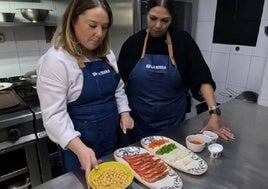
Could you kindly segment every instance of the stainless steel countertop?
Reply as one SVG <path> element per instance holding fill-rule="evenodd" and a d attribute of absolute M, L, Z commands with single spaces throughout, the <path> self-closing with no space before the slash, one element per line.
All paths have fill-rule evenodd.
<path fill-rule="evenodd" d="M 230 127 L 236 136 L 236 140 L 228 142 L 222 140 L 218 140 L 218 143 L 222 144 L 224 148 L 222 157 L 215 159 L 209 158 L 209 153 L 207 149 L 202 152 L 197 154 L 207 162 L 209 167 L 207 172 L 203 175 L 199 176 L 194 176 L 184 173 L 178 171 L 179 176 L 182 178 L 183 184 L 183 189 L 210 189 L 214 188 L 221 189 L 241 189 L 264 188 L 267 184 L 268 176 L 267 172 L 268 168 L 268 163 L 266 162 L 268 155 L 268 144 L 267 140 L 268 128 L 268 108 L 257 104 L 236 99 L 233 99 L 221 105 L 222 112 L 222 120 L 225 126 Z M 65 174 L 34 188 L 35 189 L 68 189 L 66 188 L 77 189 L 87 188 L 83 170 Z M 197 133 L 207 122 L 209 113 L 205 112 L 185 121 L 182 128 L 164 133 L 162 134 L 171 138 L 185 146 L 185 137 L 189 134 Z M 147 188 L 135 180 L 129 188 L 138 189 Z M 114 160 L 112 154 L 103 158 L 104 161 Z"/>

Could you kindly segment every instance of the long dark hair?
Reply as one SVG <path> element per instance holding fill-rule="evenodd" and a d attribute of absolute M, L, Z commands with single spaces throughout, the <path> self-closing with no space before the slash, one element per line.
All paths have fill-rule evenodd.
<path fill-rule="evenodd" d="M 160 6 L 166 8 L 169 12 L 172 17 L 173 15 L 173 4 L 174 4 L 172 0 L 148 0 L 147 9 L 147 13 L 149 12 L 151 8 L 158 6 Z"/>

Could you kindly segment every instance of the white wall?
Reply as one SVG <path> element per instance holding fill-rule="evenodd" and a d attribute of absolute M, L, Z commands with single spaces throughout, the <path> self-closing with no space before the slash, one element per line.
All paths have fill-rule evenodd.
<path fill-rule="evenodd" d="M 265 58 L 268 57 L 268 37 L 264 33 L 264 26 L 268 26 L 268 4 L 267 0 L 265 2 L 258 38 L 256 47 L 237 45 L 229 45 L 212 43 L 217 0 L 199 0 L 199 6 L 197 26 L 197 30 L 196 41 L 200 48 L 205 59 L 210 67 L 213 77 L 217 84 L 216 95 L 217 100 L 219 103 L 223 103 L 238 94 L 242 91 L 249 90 L 260 93 L 265 67 L 267 63 Z M 237 46 L 241 47 L 239 51 L 234 50 Z"/>
<path fill-rule="evenodd" d="M 261 86 L 260 94 L 258 100 L 258 104 L 265 106 L 267 106 L 268 108 L 268 59 L 267 57 L 267 61 L 264 75 L 262 83 L 262 88 Z"/>
<path fill-rule="evenodd" d="M 27 72 L 35 69 L 36 63 L 39 58 L 51 45 L 51 43 L 47 43 L 45 39 L 45 31 L 44 26 L 29 26 L 21 27 L 15 26 L 9 27 L 0 25 L 0 34 L 3 34 L 5 38 L 5 42 L 0 43 L 0 78 L 23 75 Z M 15 22 L 30 22 L 23 18 L 20 12 L 17 8 L 37 8 L 50 9 L 49 15 L 46 22 L 52 22 L 57 24 L 61 17 L 66 7 L 66 0 L 59 0 L 55 1 L 49 0 L 42 0 L 38 3 L 34 2 L 18 2 L 10 0 L 8 1 L 4 1 L 0 0 L 0 12 L 15 12 Z"/>

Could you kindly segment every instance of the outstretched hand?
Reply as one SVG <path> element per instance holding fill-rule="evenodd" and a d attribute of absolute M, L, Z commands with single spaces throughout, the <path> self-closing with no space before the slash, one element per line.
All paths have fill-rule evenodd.
<path fill-rule="evenodd" d="M 219 137 L 227 141 L 229 140 L 233 140 L 236 138 L 230 129 L 222 125 L 221 121 L 219 116 L 217 115 L 212 114 L 207 124 L 204 128 L 202 128 L 200 132 L 202 132 L 206 130 L 209 130 L 214 132 L 219 135 Z"/>

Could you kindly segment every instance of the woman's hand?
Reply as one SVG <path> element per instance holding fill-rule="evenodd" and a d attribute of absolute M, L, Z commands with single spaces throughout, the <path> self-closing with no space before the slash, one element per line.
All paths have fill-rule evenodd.
<path fill-rule="evenodd" d="M 207 124 L 201 131 L 202 132 L 206 130 L 209 130 L 214 132 L 218 134 L 219 136 L 220 137 L 225 140 L 234 140 L 235 138 L 234 134 L 233 134 L 229 128 L 225 127 L 221 124 L 221 121 L 219 116 L 215 114 L 211 114 L 209 120 Z M 214 91 L 211 85 L 207 83 L 203 83 L 205 84 L 202 84 L 200 90 L 202 95 L 206 102 L 208 107 L 216 106 L 216 102 L 215 98 Z"/>
<path fill-rule="evenodd" d="M 124 134 L 128 133 L 127 132 L 127 129 L 133 129 L 134 125 L 134 121 L 131 117 L 129 113 L 130 112 L 124 112 L 120 114 L 121 116 L 120 122 L 120 126 Z"/>
<path fill-rule="evenodd" d="M 221 121 L 219 116 L 215 114 L 211 114 L 210 117 L 210 118 L 207 124 L 200 132 L 202 132 L 206 130 L 209 130 L 214 132 L 218 134 L 219 136 L 220 137 L 225 140 L 234 140 L 235 138 L 234 134 L 232 132 L 229 128 L 226 127 L 221 124 Z"/>
<path fill-rule="evenodd" d="M 96 168 L 97 170 L 99 162 L 96 158 L 95 153 L 91 148 L 86 147 L 83 149 L 81 149 L 81 151 L 78 155 L 78 159 L 79 159 L 82 169 L 86 170 L 85 171 L 85 177 L 87 178 L 88 175 L 91 170 L 91 169 Z"/>
<path fill-rule="evenodd" d="M 92 149 L 86 146 L 80 139 L 80 138 L 77 137 L 70 141 L 69 145 L 68 143 L 68 148 L 72 150 L 77 156 L 80 162 L 82 169 L 86 170 L 85 171 L 85 177 L 87 177 L 92 168 L 98 168 L 98 164 L 101 162 L 96 159 L 95 153 Z"/>

